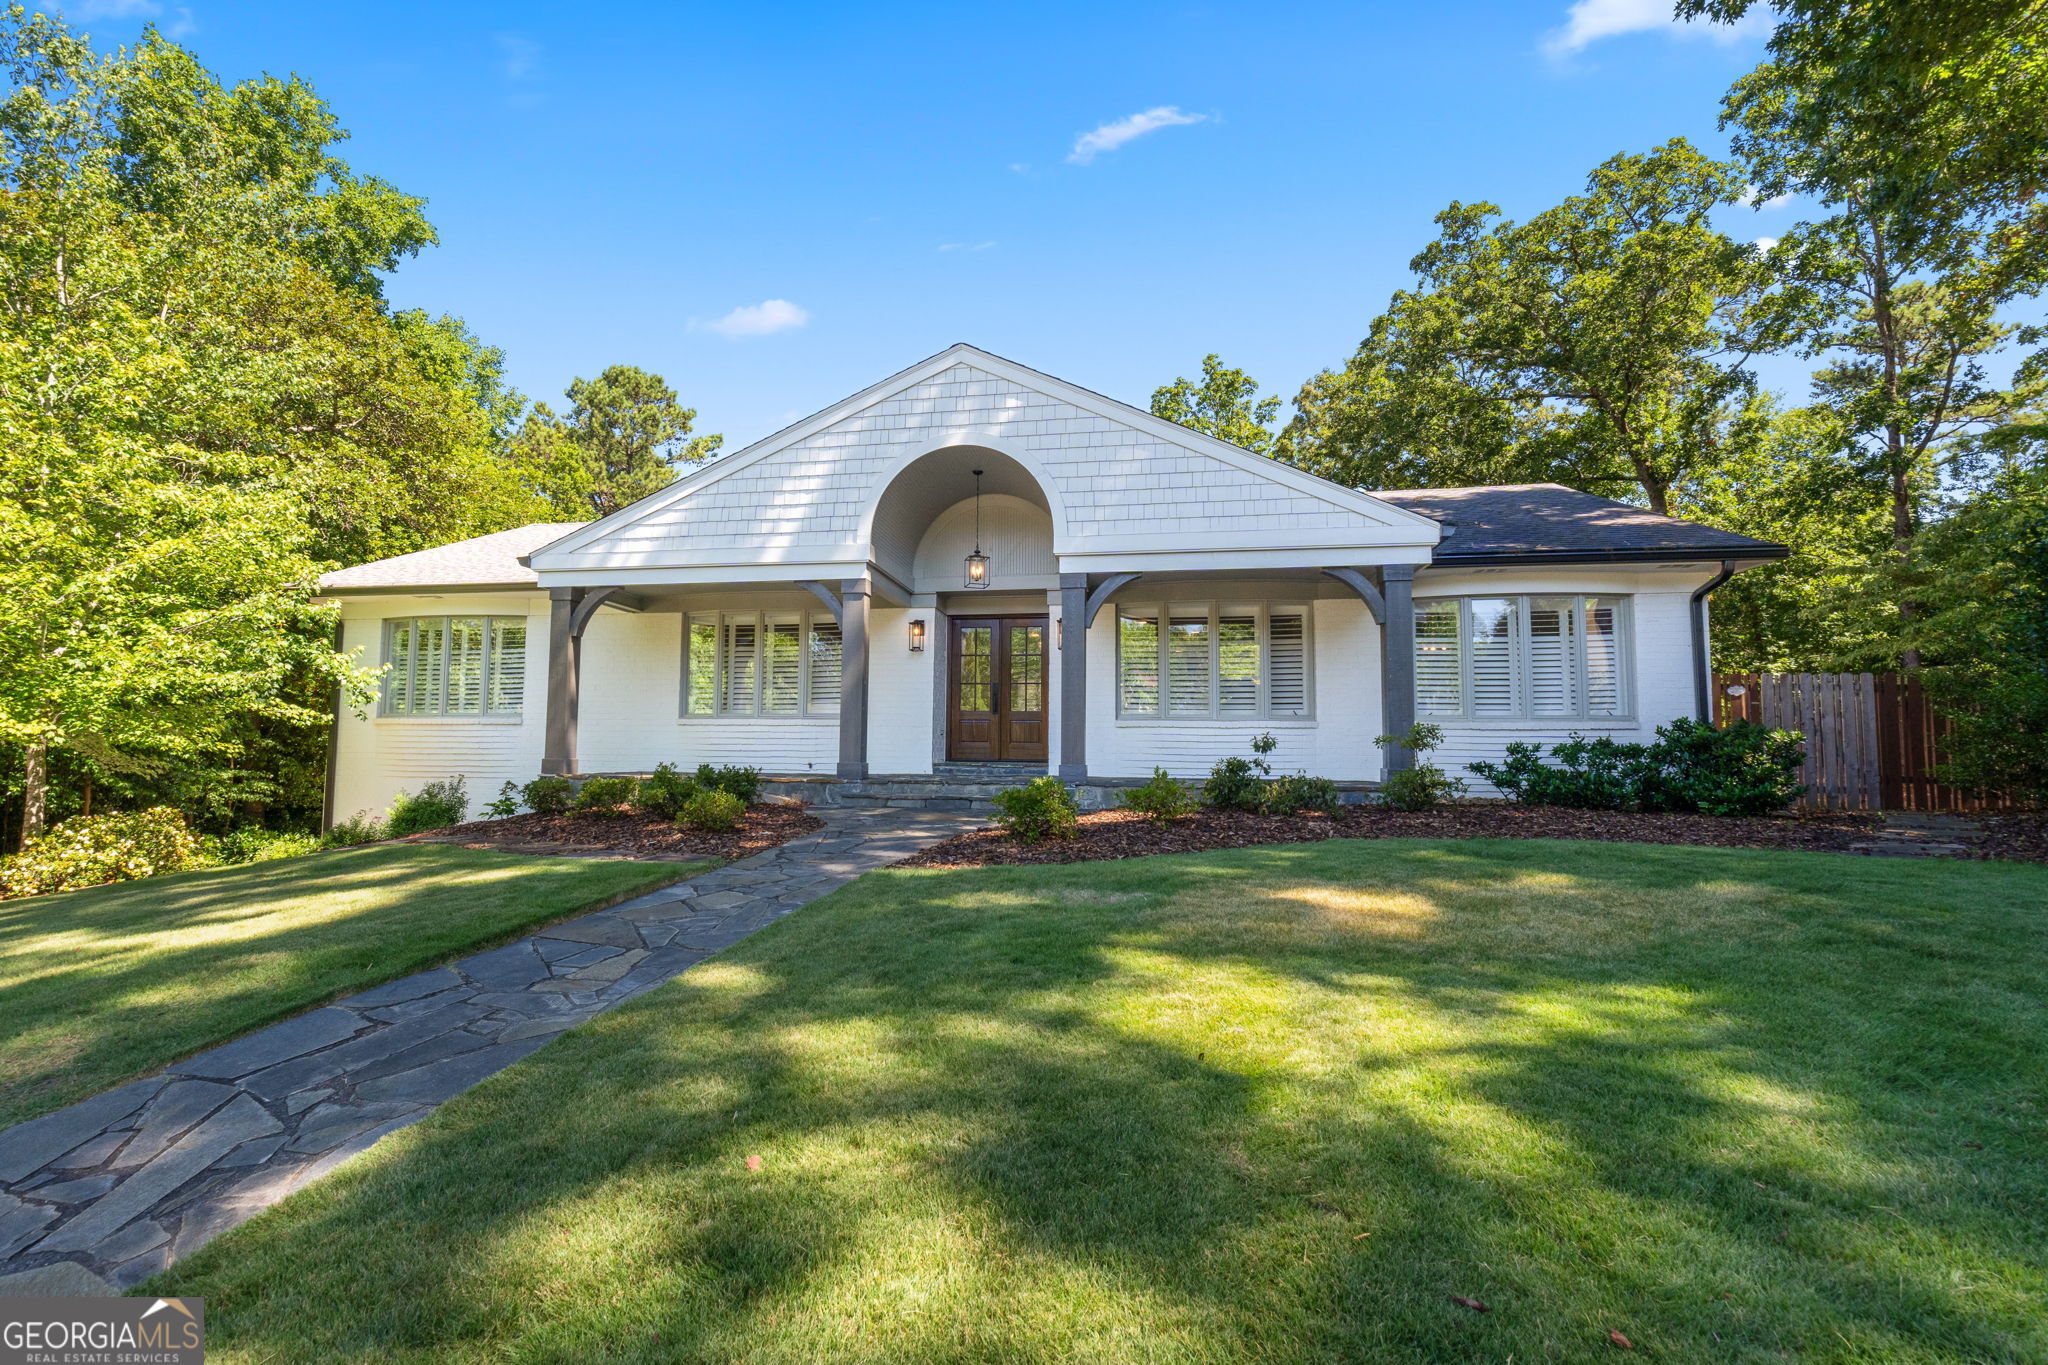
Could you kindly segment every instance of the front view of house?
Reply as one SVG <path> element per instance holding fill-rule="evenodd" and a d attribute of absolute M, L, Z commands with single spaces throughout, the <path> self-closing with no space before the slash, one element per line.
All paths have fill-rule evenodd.
<path fill-rule="evenodd" d="M 1306 771 L 1362 791 L 1407 757 L 1373 741 L 1423 718 L 1448 734 L 1437 760 L 1453 771 L 1518 739 L 1552 742 L 1574 732 L 1632 738 L 1706 707 L 1705 593 L 1732 573 L 1784 555 L 1783 548 L 1551 485 L 1363 493 L 1334 484 L 961 344 L 592 524 L 539 524 L 328 574 L 320 589 L 341 603 L 343 647 L 385 673 L 369 713 L 336 717 L 328 818 L 385 809 L 399 791 L 460 774 L 477 794 L 544 773 L 646 772 L 660 762 L 752 764 L 816 801 L 932 790 L 935 783 L 1053 771 L 1099 805 L 1107 788 L 1161 768 L 1190 778 L 1270 732 L 1276 771 Z"/>

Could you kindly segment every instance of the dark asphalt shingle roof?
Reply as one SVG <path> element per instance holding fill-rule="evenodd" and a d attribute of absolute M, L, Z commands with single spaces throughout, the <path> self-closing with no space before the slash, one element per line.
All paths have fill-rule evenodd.
<path fill-rule="evenodd" d="M 1538 484 L 1376 491 L 1371 496 L 1446 524 L 1447 532 L 1433 559 L 1438 564 L 1507 559 L 1596 560 L 1644 560 L 1701 557 L 1772 559 L 1788 554 L 1786 547 L 1681 519 L 1656 515 L 1646 509 L 1551 483 Z"/>

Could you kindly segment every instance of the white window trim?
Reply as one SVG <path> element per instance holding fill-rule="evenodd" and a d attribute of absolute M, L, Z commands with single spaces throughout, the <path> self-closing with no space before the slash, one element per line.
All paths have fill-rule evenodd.
<path fill-rule="evenodd" d="M 1121 726 L 1243 725 L 1249 723 L 1310 727 L 1316 723 L 1314 610 L 1312 602 L 1170 601 L 1108 604 L 1114 642 L 1112 683 L 1116 721 Z M 1168 711 L 1167 700 L 1170 685 L 1167 658 L 1170 619 L 1206 610 L 1208 618 L 1210 707 L 1206 713 Z M 1221 713 L 1220 633 L 1217 622 L 1227 607 L 1230 615 L 1256 614 L 1259 652 L 1259 706 L 1255 714 Z M 1123 639 L 1119 622 L 1122 617 L 1149 615 L 1157 621 L 1159 712 L 1126 712 L 1122 684 Z M 1273 715 L 1270 708 L 1271 676 L 1270 617 L 1276 612 L 1300 615 L 1303 629 L 1303 711 Z"/>
<path fill-rule="evenodd" d="M 820 621 L 841 624 L 830 612 L 773 610 L 741 611 L 707 609 L 683 612 L 681 635 L 681 686 L 679 694 L 679 721 L 686 724 L 740 720 L 783 724 L 836 722 L 841 710 L 837 703 L 829 711 L 811 706 L 812 661 L 809 645 L 814 624 Z M 767 686 L 767 626 L 771 618 L 797 616 L 799 623 L 798 711 L 770 713 L 761 710 L 763 694 Z M 750 620 L 755 628 L 755 666 L 751 710 L 742 711 L 727 709 L 726 664 L 728 621 Z M 689 711 L 691 674 L 691 622 L 707 616 L 716 620 L 713 656 L 713 710 L 701 714 Z M 843 632 L 841 638 L 841 698 L 843 693 L 845 659 Z"/>
<path fill-rule="evenodd" d="M 1416 716 L 1419 721 L 1451 721 L 1468 726 L 1525 728 L 1560 724 L 1630 727 L 1636 724 L 1635 647 L 1632 595 L 1600 592 L 1551 592 L 1497 593 L 1481 592 L 1462 595 L 1437 595 L 1415 598 L 1418 622 L 1423 605 L 1448 601 L 1457 603 L 1460 707 L 1457 711 L 1425 711 L 1418 694 Z M 1585 600 L 1591 598 L 1616 602 L 1619 707 L 1615 712 L 1591 714 L 1582 707 L 1574 713 L 1533 714 L 1529 706 L 1528 693 L 1531 670 L 1531 646 L 1526 626 L 1529 601 L 1538 598 L 1569 598 L 1575 618 L 1582 623 Z M 1470 603 L 1475 600 L 1508 600 L 1516 603 L 1515 651 L 1509 672 L 1516 705 L 1513 714 L 1475 716 L 1470 712 L 1473 687 L 1470 641 Z M 1574 633 L 1574 653 L 1570 662 L 1579 696 L 1585 696 L 1586 641 L 1582 625 Z"/>
<path fill-rule="evenodd" d="M 485 641 L 481 663 L 482 690 L 486 705 L 491 691 L 491 671 L 498 654 L 497 642 L 499 625 L 514 623 L 529 632 L 526 640 L 531 641 L 532 624 L 527 616 L 498 613 L 456 612 L 381 619 L 380 628 L 381 657 L 385 671 L 378 684 L 377 721 L 398 723 L 515 725 L 523 722 L 527 676 L 532 671 L 522 666 L 519 706 L 509 710 L 482 709 L 476 712 L 447 712 L 448 673 L 453 657 L 447 644 L 451 621 L 458 619 L 482 619 L 485 623 Z M 444 709 L 432 712 L 393 712 L 390 708 L 392 641 L 394 626 L 424 621 L 440 621 L 444 632 L 440 691 Z"/>

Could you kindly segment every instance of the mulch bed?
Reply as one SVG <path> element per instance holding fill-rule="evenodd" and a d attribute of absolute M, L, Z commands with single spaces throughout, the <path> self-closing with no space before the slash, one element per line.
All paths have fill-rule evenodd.
<path fill-rule="evenodd" d="M 960 867 L 1003 864 L 1057 864 L 1339 838 L 1549 838 L 1750 848 L 1843 851 L 1867 839 L 1882 817 L 1866 813 L 1815 812 L 1776 817 L 1738 818 L 1587 811 L 1472 802 L 1423 813 L 1398 812 L 1376 807 L 1347 807 L 1337 815 L 1268 816 L 1205 810 L 1163 827 L 1129 811 L 1084 813 L 1074 838 L 1023 844 L 997 829 L 971 832 L 937 844 L 904 861 L 907 866 Z"/>
<path fill-rule="evenodd" d="M 792 802 L 750 804 L 739 827 L 727 833 L 685 829 L 661 817 L 619 810 L 520 815 L 501 820 L 473 822 L 412 837 L 413 842 L 447 843 L 469 848 L 562 856 L 611 856 L 653 860 L 686 861 L 707 858 L 730 860 L 753 855 L 824 827 L 823 822 Z"/>
<path fill-rule="evenodd" d="M 1984 831 L 1975 844 L 1980 854 L 1990 858 L 2048 863 L 2048 810 L 2002 814 L 1973 815 Z"/>

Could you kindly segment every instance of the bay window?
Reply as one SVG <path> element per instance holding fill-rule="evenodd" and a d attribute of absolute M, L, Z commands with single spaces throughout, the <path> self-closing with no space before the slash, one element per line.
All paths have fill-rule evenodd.
<path fill-rule="evenodd" d="M 1173 602 L 1162 606 L 1119 606 L 1116 617 L 1118 710 L 1121 716 L 1144 719 L 1286 719 L 1310 717 L 1307 607 Z"/>
<path fill-rule="evenodd" d="M 383 622 L 383 656 L 386 669 L 381 683 L 379 713 L 385 716 L 520 716 L 523 705 L 526 669 L 527 622 L 524 617 L 472 616 L 390 618 Z"/>
<path fill-rule="evenodd" d="M 685 618 L 683 712 L 687 716 L 830 717 L 838 715 L 842 656 L 840 626 L 828 613 L 792 612 L 694 612 Z"/>
<path fill-rule="evenodd" d="M 1629 598 L 1609 596 L 1529 595 L 1492 597 L 1418 598 L 1415 602 L 1416 715 L 1425 718 L 1529 720 L 1625 718 L 1633 714 L 1628 650 Z"/>

